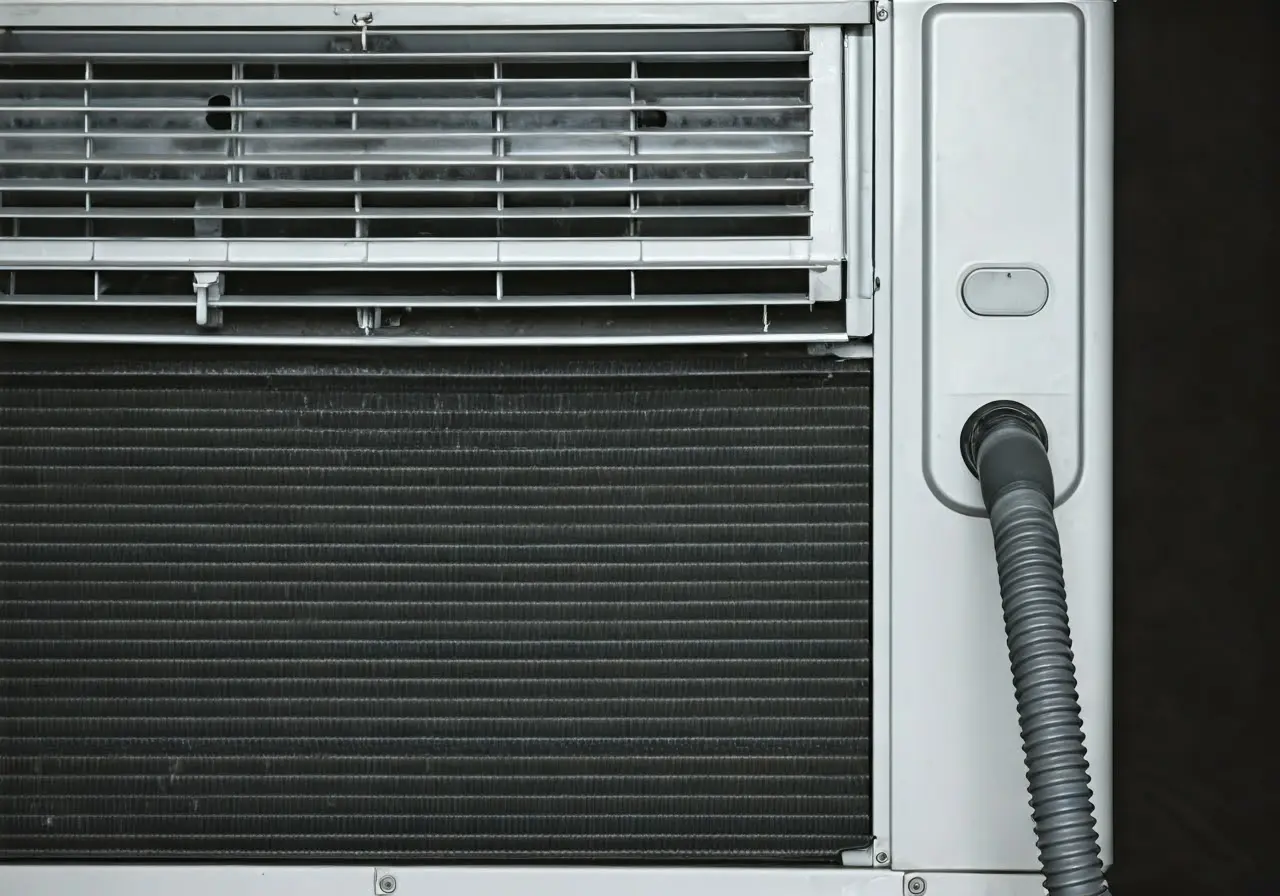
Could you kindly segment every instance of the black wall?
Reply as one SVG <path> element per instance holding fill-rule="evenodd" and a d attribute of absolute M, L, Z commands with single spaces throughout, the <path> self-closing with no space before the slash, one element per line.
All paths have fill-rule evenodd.
<path fill-rule="evenodd" d="M 1280 644 L 1277 524 L 1273 433 L 1277 427 L 1277 249 L 1277 67 L 1280 9 L 1262 0 L 1219 2 L 1120 0 L 1117 5 L 1116 466 L 1116 611 L 1117 863 L 1110 882 L 1116 895 L 1280 893 L 1273 838 L 1280 812 L 1272 725 Z"/>

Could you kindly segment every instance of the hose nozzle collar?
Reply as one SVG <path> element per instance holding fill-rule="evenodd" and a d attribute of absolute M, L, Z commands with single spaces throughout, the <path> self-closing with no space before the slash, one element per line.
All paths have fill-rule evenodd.
<path fill-rule="evenodd" d="M 971 415 L 961 430 L 960 449 L 964 464 L 980 482 L 985 506 L 990 511 L 996 498 L 1010 487 L 1017 486 L 1034 488 L 1044 494 L 1052 504 L 1055 494 L 1051 467 L 1048 458 L 1048 432 L 1041 418 L 1027 406 L 1011 400 L 997 400 L 982 406 Z"/>

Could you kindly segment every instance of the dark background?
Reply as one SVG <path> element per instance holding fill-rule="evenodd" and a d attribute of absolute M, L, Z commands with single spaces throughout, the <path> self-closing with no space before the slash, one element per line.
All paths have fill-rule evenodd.
<path fill-rule="evenodd" d="M 1277 194 L 1280 10 L 1274 3 L 1119 0 L 1116 9 L 1116 524 L 1115 595 L 1116 865 L 1109 882 L 1117 896 L 1280 893 L 1275 835 L 1280 827 L 1279 740 L 1272 734 L 1280 640 L 1276 635 L 1280 525 L 1276 525 L 1275 451 L 1270 436 L 1280 414 L 1277 363 Z"/>

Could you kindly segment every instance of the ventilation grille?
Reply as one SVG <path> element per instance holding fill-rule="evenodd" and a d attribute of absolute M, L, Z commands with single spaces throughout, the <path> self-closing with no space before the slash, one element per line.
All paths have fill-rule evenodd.
<path fill-rule="evenodd" d="M 397 858 L 405 860 L 838 861 L 838 852 L 870 845 L 870 366 L 863 362 L 742 358 L 559 360 L 489 352 L 478 358 L 380 356 L 300 365 L 297 354 L 237 361 L 189 350 L 187 360 L 120 358 L 83 348 L 35 357 L 20 346 L 0 356 L 0 801 L 0 858 Z"/>
<path fill-rule="evenodd" d="M 122 305 L 185 309 L 185 320 L 216 332 L 240 309 L 345 308 L 345 331 L 411 326 L 465 309 L 655 307 L 649 318 L 680 332 L 681 308 L 755 305 L 749 327 L 765 338 L 770 330 L 766 308 L 842 299 L 841 61 L 839 29 L 492 31 L 375 31 L 348 28 L 340 31 L 15 31 L 0 46 L 0 300 L 7 309 L 94 308 L 91 321 Z M 830 328 L 814 319 L 808 329 L 830 339 Z M 263 316 L 240 316 L 238 333 Z M 10 315 L 10 329 L 24 330 L 23 317 Z"/>

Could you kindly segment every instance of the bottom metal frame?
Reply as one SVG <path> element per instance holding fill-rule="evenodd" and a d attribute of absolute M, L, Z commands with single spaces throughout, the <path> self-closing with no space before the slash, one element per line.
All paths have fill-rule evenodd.
<path fill-rule="evenodd" d="M 145 893 L 180 893 L 184 896 L 486 896 L 756 896 L 1042 896 L 1044 892 L 1040 875 L 920 873 L 846 869 L 770 868 L 572 868 L 528 867 L 487 868 L 337 866 L 333 867 L 106 865 L 0 865 L 0 893 L 58 896 L 133 896 Z"/>

